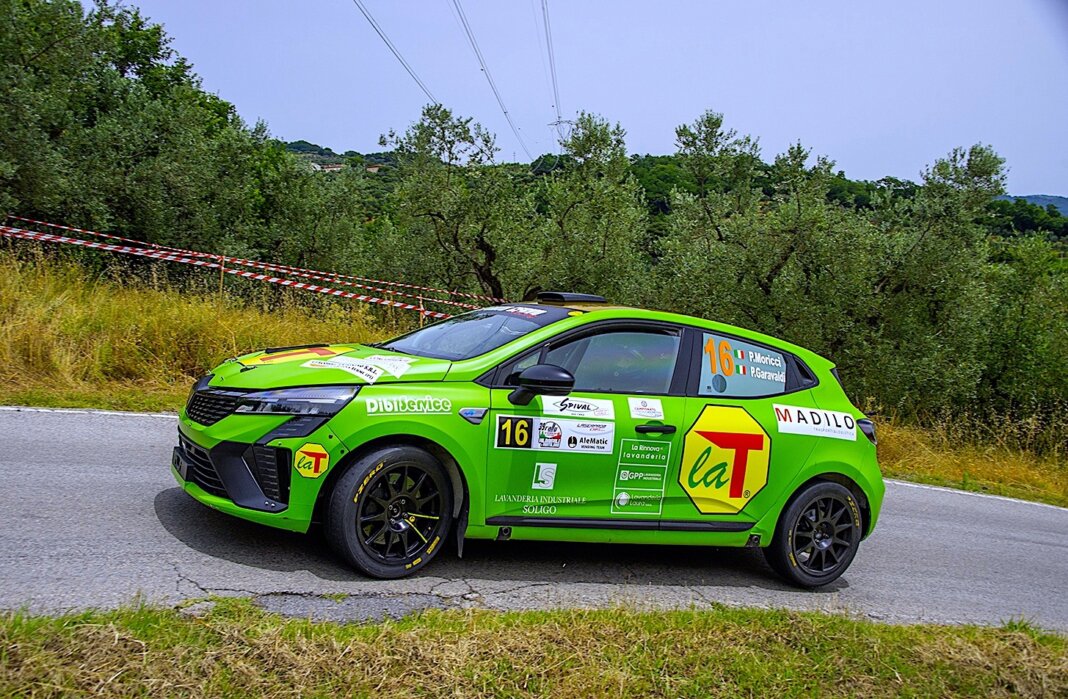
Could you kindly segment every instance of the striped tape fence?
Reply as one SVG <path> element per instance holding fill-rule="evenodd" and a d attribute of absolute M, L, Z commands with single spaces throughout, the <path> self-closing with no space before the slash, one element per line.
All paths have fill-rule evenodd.
<path fill-rule="evenodd" d="M 304 274 L 319 275 L 311 278 L 346 284 L 338 280 L 344 279 L 404 289 L 408 289 L 496 303 L 507 303 L 507 300 L 495 297 L 400 282 L 381 280 L 353 275 L 329 272 L 274 263 L 267 263 L 218 255 L 140 241 L 119 236 L 12 215 L 7 218 L 47 227 L 101 238 L 139 246 L 182 253 L 188 256 L 215 259 L 224 259 L 229 262 L 253 268 L 265 269 L 285 274 Z M 442 302 L 442 300 L 399 291 L 387 291 L 385 292 L 409 297 Z M 356 287 L 381 291 L 382 289 L 351 284 Z M 478 308 L 481 306 L 467 305 L 466 308 Z"/>
<path fill-rule="evenodd" d="M 162 261 L 186 264 L 207 269 L 216 269 L 223 273 L 240 277 L 362 302 L 418 312 L 424 317 L 436 319 L 450 318 L 451 314 L 427 309 L 423 306 L 319 285 L 226 266 L 208 258 L 208 253 L 201 253 L 202 257 L 191 256 L 184 251 L 140 248 L 130 246 L 96 242 L 56 234 L 44 233 L 0 225 L 0 237 L 38 242 L 73 245 L 91 249 L 136 256 Z M 233 260 L 211 255 L 212 259 Z"/>

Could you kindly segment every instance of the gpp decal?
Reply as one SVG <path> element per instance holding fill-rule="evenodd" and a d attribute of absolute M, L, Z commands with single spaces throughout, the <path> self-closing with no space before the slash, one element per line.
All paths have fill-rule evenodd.
<path fill-rule="evenodd" d="M 702 514 L 732 514 L 740 512 L 752 498 L 766 485 L 770 459 L 771 439 L 758 422 L 741 407 L 706 406 L 686 436 L 678 482 Z"/>
<path fill-rule="evenodd" d="M 315 443 L 305 443 L 295 454 L 295 467 L 299 474 L 308 478 L 318 478 L 325 473 L 329 466 L 330 460 L 329 454 L 323 446 Z"/>

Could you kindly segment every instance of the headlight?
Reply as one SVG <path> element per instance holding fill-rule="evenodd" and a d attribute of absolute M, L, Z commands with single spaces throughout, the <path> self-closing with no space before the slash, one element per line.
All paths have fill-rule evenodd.
<path fill-rule="evenodd" d="M 332 416 L 341 410 L 358 392 L 359 386 L 323 386 L 272 390 L 250 393 L 241 397 L 235 412 L 239 414 L 276 414 Z"/>

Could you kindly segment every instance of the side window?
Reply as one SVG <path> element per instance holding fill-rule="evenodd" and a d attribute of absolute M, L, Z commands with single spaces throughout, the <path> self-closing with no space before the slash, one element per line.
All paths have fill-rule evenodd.
<path fill-rule="evenodd" d="M 537 364 L 540 354 L 540 348 L 514 361 L 504 371 L 504 377 L 503 384 L 507 386 L 518 386 L 518 375 L 524 370 Z"/>
<path fill-rule="evenodd" d="M 784 393 L 787 387 L 787 373 L 788 363 L 785 355 L 765 347 L 745 342 L 736 338 L 720 336 L 713 333 L 704 332 L 701 339 L 702 347 L 700 381 L 698 387 L 698 396 L 740 397 L 765 396 Z"/>
<path fill-rule="evenodd" d="M 544 362 L 568 369 L 575 377 L 575 390 L 589 392 L 668 394 L 680 345 L 680 333 L 659 331 L 621 330 L 583 337 L 554 348 L 547 353 Z"/>

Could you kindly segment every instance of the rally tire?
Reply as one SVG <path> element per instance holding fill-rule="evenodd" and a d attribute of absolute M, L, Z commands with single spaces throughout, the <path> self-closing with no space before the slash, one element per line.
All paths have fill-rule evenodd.
<path fill-rule="evenodd" d="M 413 446 L 397 446 L 377 450 L 358 459 L 337 480 L 329 497 L 325 523 L 325 536 L 332 549 L 354 568 L 368 576 L 383 579 L 395 579 L 410 575 L 424 567 L 441 551 L 452 524 L 453 495 L 448 474 L 442 464 L 428 452 Z"/>
<path fill-rule="evenodd" d="M 826 481 L 816 481 L 805 487 L 793 496 L 779 518 L 771 543 L 763 551 L 766 561 L 780 576 L 793 585 L 805 588 L 817 588 L 828 584 L 839 578 L 853 561 L 863 535 L 862 519 L 856 498 L 849 489 L 837 483 Z"/>

